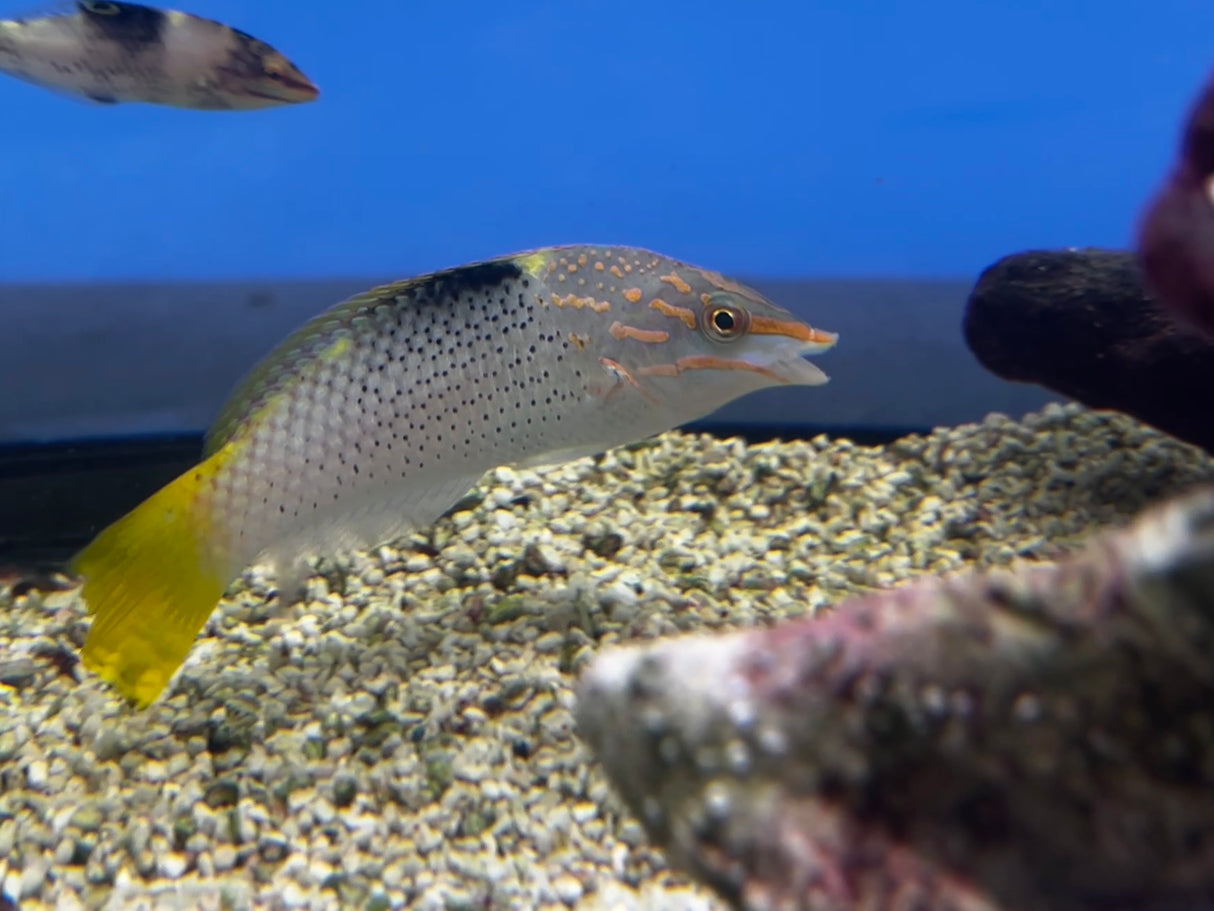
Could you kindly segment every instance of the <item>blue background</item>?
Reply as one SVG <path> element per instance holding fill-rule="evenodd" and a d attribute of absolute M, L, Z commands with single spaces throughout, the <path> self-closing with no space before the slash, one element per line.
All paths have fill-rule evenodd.
<path fill-rule="evenodd" d="M 588 240 L 639 244 L 730 272 L 769 276 L 966 276 L 1013 250 L 1039 246 L 1127 245 L 1140 208 L 1172 156 L 1181 119 L 1214 61 L 1214 5 L 1196 0 L 1054 0 L 714 2 L 710 0 L 553 0 L 549 2 L 194 0 L 183 7 L 245 29 L 287 52 L 323 89 L 315 104 L 261 112 L 217 113 L 79 103 L 7 78 L 0 79 L 0 281 L 403 275 L 540 245 Z"/>

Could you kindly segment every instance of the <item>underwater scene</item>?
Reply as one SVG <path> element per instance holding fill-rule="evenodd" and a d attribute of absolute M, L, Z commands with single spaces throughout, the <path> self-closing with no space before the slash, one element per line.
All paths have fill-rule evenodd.
<path fill-rule="evenodd" d="M 197 0 L 179 8 L 95 0 L 0 8 L 0 101 L 5 111 L 0 272 L 0 909 L 421 909 L 425 911 L 1196 911 L 1214 908 L 1214 56 L 1214 11 L 1194 3 L 971 4 L 624 2 L 303 3 Z"/>

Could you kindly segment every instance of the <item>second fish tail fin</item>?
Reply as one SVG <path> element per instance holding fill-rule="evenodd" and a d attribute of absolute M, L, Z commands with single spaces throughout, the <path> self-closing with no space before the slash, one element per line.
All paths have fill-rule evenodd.
<path fill-rule="evenodd" d="M 210 498 L 204 496 L 229 453 L 226 446 L 199 465 L 178 477 L 99 533 L 72 561 L 71 570 L 83 579 L 82 596 L 94 620 L 81 655 L 85 666 L 113 685 L 126 698 L 142 708 L 154 702 L 183 663 L 197 637 L 231 581 L 231 565 L 218 551 L 215 524 L 208 510 Z"/>

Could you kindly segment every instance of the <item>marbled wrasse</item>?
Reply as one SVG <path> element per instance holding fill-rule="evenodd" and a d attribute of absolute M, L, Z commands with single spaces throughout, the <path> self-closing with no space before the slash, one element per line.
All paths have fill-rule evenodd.
<path fill-rule="evenodd" d="M 264 561 L 278 568 L 280 597 L 286 598 L 284 580 L 301 578 L 308 557 L 372 546 L 435 521 L 494 467 L 557 464 L 639 440 L 707 415 L 748 392 L 775 385 L 821 385 L 827 376 L 802 356 L 832 347 L 836 334 L 813 328 L 749 288 L 719 274 L 640 249 L 613 246 L 574 246 L 543 249 L 455 268 L 369 290 L 306 323 L 256 366 L 235 391 L 209 433 L 203 461 L 97 535 L 73 562 L 94 621 L 82 654 L 86 664 L 138 705 L 155 700 L 180 665 L 227 587 L 245 566 Z"/>

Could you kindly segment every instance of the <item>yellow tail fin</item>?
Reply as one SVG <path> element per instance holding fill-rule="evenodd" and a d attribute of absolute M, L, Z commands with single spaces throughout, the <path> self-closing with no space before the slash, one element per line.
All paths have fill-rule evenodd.
<path fill-rule="evenodd" d="M 185 659 L 199 633 L 231 580 L 229 570 L 217 556 L 208 501 L 198 494 L 209 493 L 217 470 L 231 453 L 226 446 L 198 466 L 174 480 L 100 533 L 72 561 L 72 570 L 84 579 L 82 595 L 94 619 L 82 654 L 84 665 L 115 686 L 125 698 L 144 708 L 156 699 Z"/>

